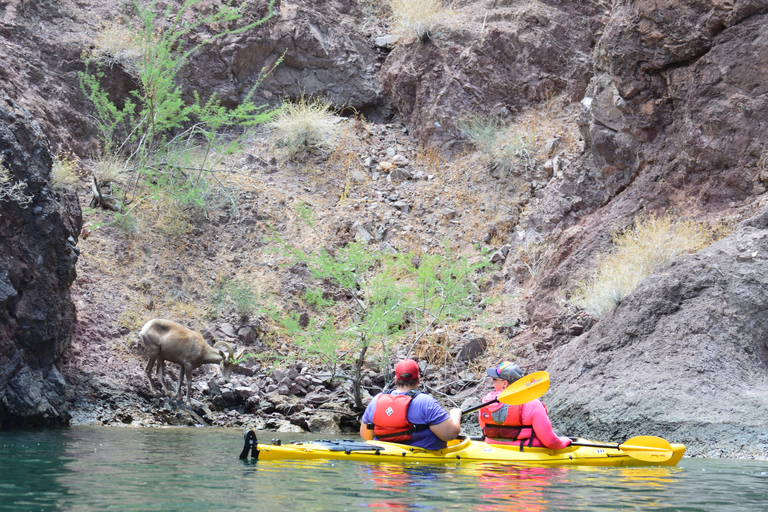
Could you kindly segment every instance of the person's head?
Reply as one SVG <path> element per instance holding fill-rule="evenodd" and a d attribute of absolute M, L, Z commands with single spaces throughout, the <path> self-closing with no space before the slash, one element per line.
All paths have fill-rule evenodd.
<path fill-rule="evenodd" d="M 398 363 L 395 368 L 395 384 L 400 387 L 416 388 L 418 386 L 420 377 L 418 364 L 413 359 L 405 359 Z"/>
<path fill-rule="evenodd" d="M 523 377 L 522 370 L 515 363 L 504 361 L 497 366 L 488 369 L 486 374 L 493 379 L 494 388 L 498 391 L 505 389 L 509 384 Z"/>

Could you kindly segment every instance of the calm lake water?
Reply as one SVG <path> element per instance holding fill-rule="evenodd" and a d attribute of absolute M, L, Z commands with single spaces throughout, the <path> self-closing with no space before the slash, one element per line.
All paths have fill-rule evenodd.
<path fill-rule="evenodd" d="M 325 462 L 258 462 L 238 460 L 244 432 L 230 429 L 200 428 L 148 429 L 80 426 L 65 429 L 49 430 L 0 431 L 0 510 L 5 511 L 223 511 L 336 511 L 368 509 L 374 511 L 413 511 L 436 510 L 537 512 L 554 511 L 662 511 L 751 512 L 768 510 L 768 462 L 732 460 L 684 459 L 677 467 L 623 468 L 530 467 L 506 465 L 424 465 L 364 464 L 347 461 Z M 267 442 L 272 438 L 309 440 L 315 437 L 260 432 L 260 441 Z"/>

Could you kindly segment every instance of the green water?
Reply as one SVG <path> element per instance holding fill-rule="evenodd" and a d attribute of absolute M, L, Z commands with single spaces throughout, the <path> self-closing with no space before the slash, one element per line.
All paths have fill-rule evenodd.
<path fill-rule="evenodd" d="M 768 510 L 768 462 L 729 460 L 683 459 L 678 467 L 624 468 L 531 467 L 490 465 L 361 464 L 348 461 L 326 462 L 258 462 L 238 460 L 243 431 L 207 428 L 142 429 L 107 427 L 74 427 L 57 430 L 0 431 L 0 511 L 259 511 L 336 511 L 365 509 L 390 512 L 436 510 L 540 512 L 559 511 L 709 511 L 726 512 Z M 274 437 L 308 440 L 308 436 L 259 433 L 262 443 Z"/>

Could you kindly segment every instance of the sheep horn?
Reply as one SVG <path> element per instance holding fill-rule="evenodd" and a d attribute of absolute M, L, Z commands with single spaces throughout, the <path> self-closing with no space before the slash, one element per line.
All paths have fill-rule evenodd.
<path fill-rule="evenodd" d="M 234 357 L 233 348 L 231 344 L 225 342 L 219 341 L 214 344 L 214 348 L 220 345 L 222 345 L 226 348 L 229 355 L 229 359 L 233 361 Z"/>

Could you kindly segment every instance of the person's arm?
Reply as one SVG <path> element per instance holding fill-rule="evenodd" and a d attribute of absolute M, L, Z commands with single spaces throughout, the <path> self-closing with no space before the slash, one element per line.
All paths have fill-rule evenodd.
<path fill-rule="evenodd" d="M 457 408 L 449 410 L 449 418 L 438 424 L 428 426 L 432 432 L 439 438 L 444 441 L 449 441 L 455 439 L 461 431 L 461 409 Z"/>
<path fill-rule="evenodd" d="M 571 440 L 566 437 L 560 437 L 555 434 L 551 425 L 551 422 L 544 406 L 538 399 L 528 403 L 523 406 L 530 410 L 524 412 L 524 416 L 531 415 L 531 422 L 535 435 L 544 446 L 551 449 L 560 449 L 564 448 L 570 444 Z"/>
<path fill-rule="evenodd" d="M 374 433 L 372 429 L 368 429 L 368 427 L 366 423 L 361 423 L 360 430 L 360 435 L 362 439 L 367 440 L 373 440 L 374 438 Z"/>
<path fill-rule="evenodd" d="M 363 415 L 361 419 L 360 431 L 360 435 L 362 439 L 367 440 L 374 440 L 374 433 L 373 429 L 368 429 L 368 424 L 372 423 L 376 400 L 372 400 L 366 408 Z"/>

